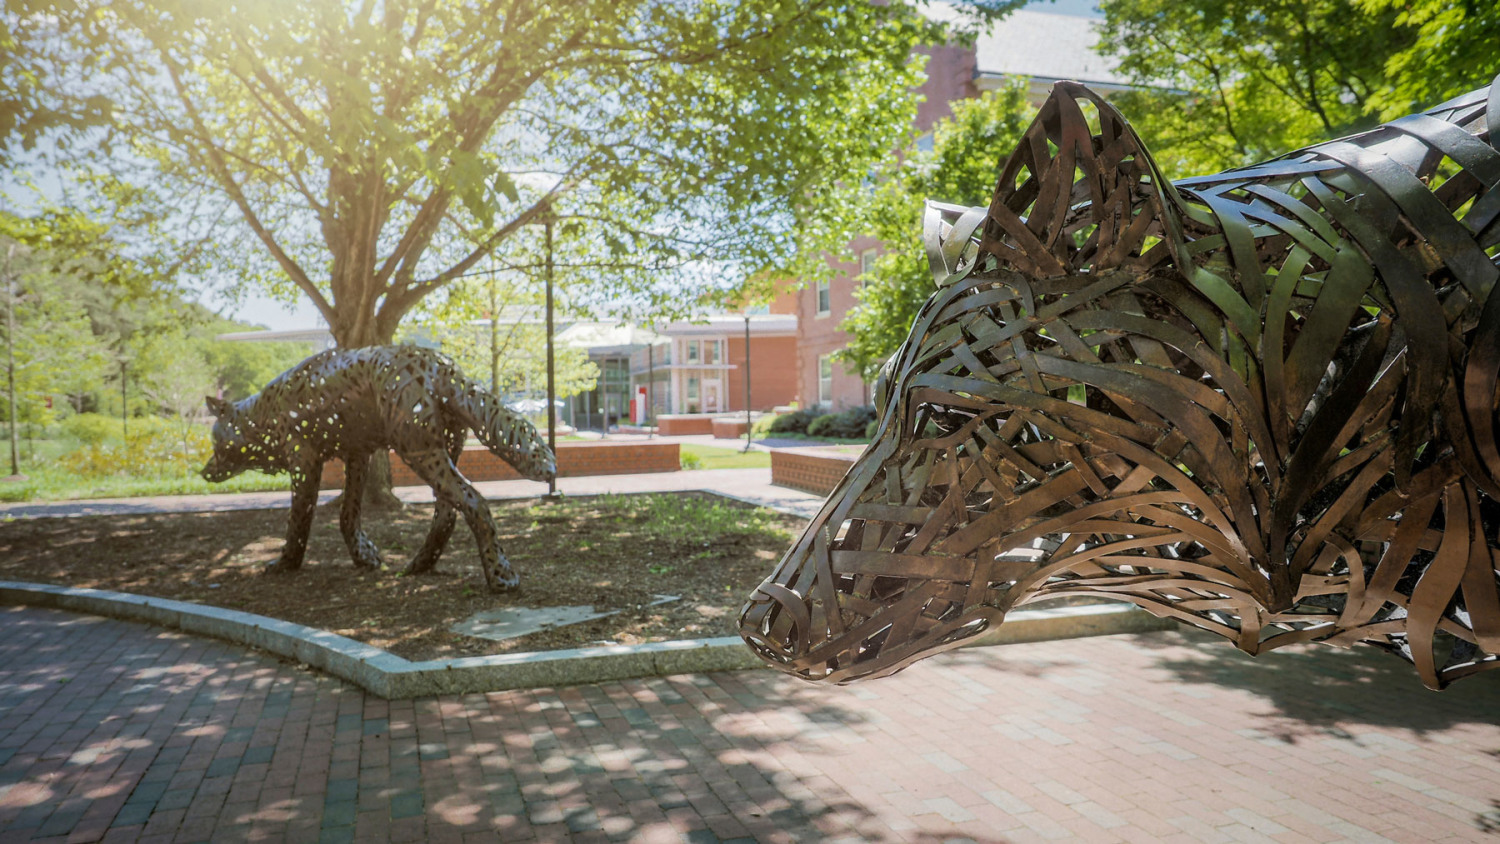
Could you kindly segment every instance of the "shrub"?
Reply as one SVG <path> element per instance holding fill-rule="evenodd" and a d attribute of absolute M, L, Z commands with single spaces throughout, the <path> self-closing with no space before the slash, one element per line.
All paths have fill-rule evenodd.
<path fill-rule="evenodd" d="M 120 475 L 141 478 L 180 477 L 197 471 L 207 460 L 213 451 L 209 433 L 196 426 L 187 433 L 185 451 L 182 430 L 168 420 L 146 417 L 139 421 L 147 423 L 138 426 L 135 419 L 131 420 L 129 442 L 121 443 L 118 439 L 85 445 L 62 456 L 59 461 L 62 468 L 72 474 L 86 478 L 98 478 Z"/>
<path fill-rule="evenodd" d="M 820 415 L 817 410 L 807 409 L 802 409 L 776 417 L 769 425 L 769 433 L 806 433 L 810 423 Z"/>
<path fill-rule="evenodd" d="M 698 470 L 703 468 L 703 461 L 699 455 L 692 453 L 681 453 L 680 458 L 680 468 L 683 470 Z"/>
<path fill-rule="evenodd" d="M 63 420 L 60 424 L 61 431 L 64 436 L 86 445 L 98 444 L 107 440 L 119 440 L 122 430 L 120 418 L 96 413 L 81 413 Z"/>
<path fill-rule="evenodd" d="M 773 431 L 773 426 L 777 419 L 782 417 L 778 414 L 766 414 L 755 420 L 752 429 L 752 438 L 763 438 Z"/>
<path fill-rule="evenodd" d="M 809 423 L 806 432 L 811 436 L 834 436 L 830 431 L 836 421 L 838 415 L 831 413 L 818 416 Z"/>
<path fill-rule="evenodd" d="M 835 413 L 825 414 L 814 419 L 808 426 L 807 433 L 812 436 L 853 439 L 859 438 L 864 435 L 870 422 L 875 419 L 875 409 L 871 407 L 858 407 Z"/>

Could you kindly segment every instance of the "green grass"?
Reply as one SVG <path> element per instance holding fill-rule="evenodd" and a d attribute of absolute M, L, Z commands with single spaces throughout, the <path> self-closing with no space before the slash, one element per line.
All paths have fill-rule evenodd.
<path fill-rule="evenodd" d="M 29 477 L 25 482 L 0 482 L 0 501 L 13 502 L 217 493 L 231 493 L 261 491 L 284 491 L 290 488 L 287 475 L 270 476 L 254 472 L 248 472 L 220 484 L 212 484 L 195 475 L 148 478 L 121 476 L 98 478 L 84 478 L 47 467 L 23 466 L 21 471 Z"/>
<path fill-rule="evenodd" d="M 770 455 L 762 451 L 741 452 L 737 450 L 685 443 L 680 446 L 680 453 L 685 458 L 690 456 L 696 458 L 699 464 L 692 468 L 711 469 L 768 468 L 770 464 Z"/>

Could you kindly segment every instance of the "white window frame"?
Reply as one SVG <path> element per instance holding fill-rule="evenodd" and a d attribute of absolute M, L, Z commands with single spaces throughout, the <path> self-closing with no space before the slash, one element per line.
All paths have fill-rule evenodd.
<path fill-rule="evenodd" d="M 831 312 L 831 290 L 829 280 L 825 279 L 817 282 L 816 287 L 816 298 L 817 316 L 820 317 L 828 316 Z"/>
<path fill-rule="evenodd" d="M 833 387 L 833 362 L 831 354 L 818 355 L 819 378 L 818 385 L 819 405 L 823 407 L 831 407 Z"/>
<path fill-rule="evenodd" d="M 870 248 L 862 251 L 860 257 L 860 275 L 862 283 L 868 283 L 868 275 L 872 272 L 875 261 L 879 255 L 879 250 L 876 248 Z"/>

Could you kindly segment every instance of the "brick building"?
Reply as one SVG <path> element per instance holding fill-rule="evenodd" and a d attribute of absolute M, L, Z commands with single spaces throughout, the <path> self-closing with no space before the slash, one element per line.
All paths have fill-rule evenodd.
<path fill-rule="evenodd" d="M 1096 53 L 1098 19 L 1023 10 L 1016 11 L 978 37 L 972 47 L 946 46 L 931 48 L 916 119 L 919 147 L 930 148 L 932 125 L 951 114 L 951 102 L 998 88 L 1010 80 L 1025 79 L 1029 85 L 1028 98 L 1037 106 L 1046 98 L 1054 82 L 1066 79 L 1081 81 L 1102 93 L 1124 89 L 1127 81 L 1116 72 L 1112 61 Z M 879 241 L 867 235 L 851 241 L 849 253 L 832 262 L 835 272 L 830 281 L 787 290 L 770 306 L 773 313 L 797 315 L 797 379 L 799 404 L 837 410 L 870 404 L 870 386 L 832 357 L 847 344 L 848 335 L 839 327 L 848 311 L 857 305 L 860 276 L 881 252 Z"/>
<path fill-rule="evenodd" d="M 632 352 L 629 369 L 633 396 L 645 388 L 654 416 L 666 414 L 709 414 L 745 411 L 745 349 L 746 317 L 736 314 L 719 314 L 694 322 L 676 322 L 656 327 L 657 340 Z M 798 399 L 797 362 L 799 320 L 793 315 L 772 313 L 750 315 L 750 410 L 762 411 L 790 404 Z"/>

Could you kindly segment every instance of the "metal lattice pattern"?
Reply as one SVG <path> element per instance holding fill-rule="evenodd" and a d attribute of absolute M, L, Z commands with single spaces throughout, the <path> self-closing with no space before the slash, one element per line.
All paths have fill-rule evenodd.
<path fill-rule="evenodd" d="M 805 678 L 839 682 L 890 673 L 997 624 L 1012 607 L 1047 597 L 1104 595 L 1211 630 L 1253 654 L 1294 642 L 1371 643 L 1409 659 L 1430 688 L 1500 663 L 1500 603 L 1496 567 L 1500 474 L 1494 415 L 1500 366 L 1500 296 L 1490 295 L 1500 271 L 1500 154 L 1485 118 L 1500 113 L 1500 84 L 1358 135 L 1215 176 L 1166 183 L 1136 133 L 1106 101 L 1076 83 L 1060 83 L 1007 163 L 988 209 L 929 205 L 926 241 L 938 287 L 883 377 L 879 435 L 741 614 L 741 634 L 766 661 Z"/>
<path fill-rule="evenodd" d="M 272 571 L 294 571 L 302 565 L 325 461 L 336 456 L 344 462 L 345 482 L 340 514 L 340 529 L 355 565 L 376 569 L 381 563 L 378 549 L 360 527 L 360 513 L 369 458 L 380 449 L 393 449 L 435 491 L 435 519 L 422 547 L 404 570 L 411 574 L 434 568 L 461 513 L 475 536 L 486 581 L 491 588 L 511 588 L 520 581 L 498 541 L 497 530 L 484 499 L 456 468 L 469 429 L 493 452 L 532 480 L 549 480 L 555 473 L 555 456 L 529 421 L 509 411 L 494 397 L 463 375 L 449 358 L 412 345 L 323 352 L 313 356 L 272 381 L 261 393 L 234 404 L 210 398 L 207 405 L 218 419 L 213 429 L 214 455 L 201 473 L 209 481 L 220 482 L 248 469 L 291 474 L 293 498 L 286 544 Z"/>

